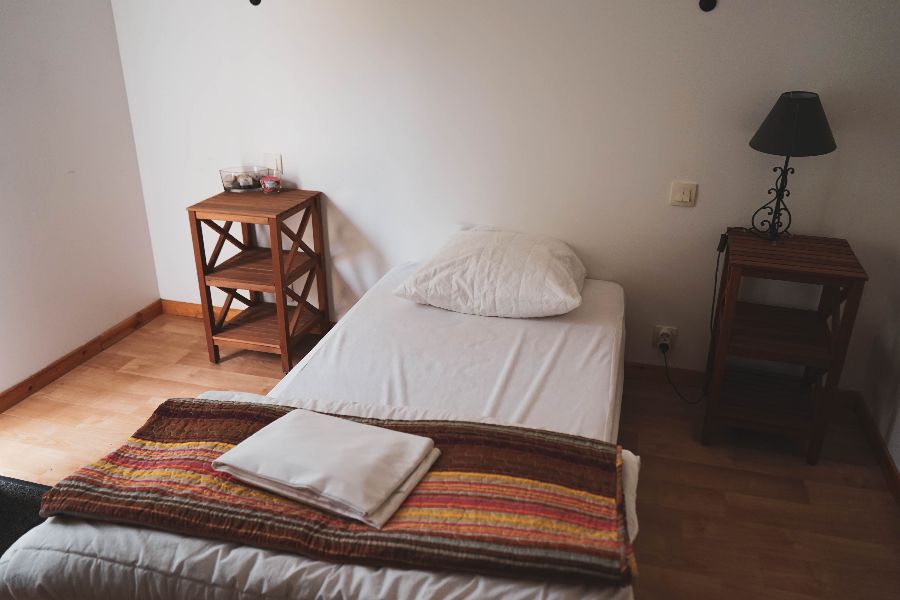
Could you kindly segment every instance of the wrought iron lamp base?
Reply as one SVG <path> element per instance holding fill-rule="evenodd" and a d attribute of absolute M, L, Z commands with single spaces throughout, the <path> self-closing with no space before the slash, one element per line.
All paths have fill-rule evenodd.
<path fill-rule="evenodd" d="M 795 172 L 793 167 L 789 167 L 790 156 L 786 156 L 783 167 L 774 167 L 772 171 L 778 173 L 774 187 L 767 190 L 770 195 L 774 194 L 774 198 L 755 211 L 753 215 L 750 230 L 760 236 L 769 239 L 774 242 L 781 236 L 789 235 L 789 230 L 792 220 L 791 214 L 785 202 L 786 198 L 790 196 L 790 192 L 787 188 L 788 176 Z"/>

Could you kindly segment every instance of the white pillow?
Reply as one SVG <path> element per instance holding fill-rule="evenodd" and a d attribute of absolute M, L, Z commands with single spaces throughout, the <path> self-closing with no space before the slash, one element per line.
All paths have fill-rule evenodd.
<path fill-rule="evenodd" d="M 579 306 L 586 271 L 581 261 L 565 243 L 550 237 L 501 230 L 473 229 L 454 233 L 435 256 L 425 263 L 394 292 L 398 296 L 420 303 L 458 312 L 486 316 L 511 317 L 539 317 L 564 314 Z"/>

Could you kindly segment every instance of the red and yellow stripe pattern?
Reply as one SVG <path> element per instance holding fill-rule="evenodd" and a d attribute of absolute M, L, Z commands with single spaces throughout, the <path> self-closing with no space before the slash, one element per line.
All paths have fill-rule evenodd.
<path fill-rule="evenodd" d="M 621 449 L 595 440 L 532 429 L 452 421 L 389 421 L 346 417 L 356 421 L 431 437 L 443 455 L 383 529 L 375 529 L 249 486 L 211 468 L 214 459 L 262 427 L 293 409 L 289 407 L 173 398 L 160 406 L 146 424 L 118 450 L 63 480 L 43 497 L 42 515 L 62 514 L 126 523 L 289 552 L 331 561 L 435 570 L 458 570 L 493 575 L 621 585 L 630 581 L 636 567 L 626 529 L 621 478 Z"/>

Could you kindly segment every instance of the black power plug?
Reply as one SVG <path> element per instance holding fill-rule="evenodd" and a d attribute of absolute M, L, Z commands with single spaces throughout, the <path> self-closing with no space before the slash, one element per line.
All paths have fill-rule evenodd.
<path fill-rule="evenodd" d="M 657 342 L 657 346 L 659 351 L 665 356 L 671 349 L 672 343 L 672 336 L 667 330 L 663 329 L 659 334 Z"/>

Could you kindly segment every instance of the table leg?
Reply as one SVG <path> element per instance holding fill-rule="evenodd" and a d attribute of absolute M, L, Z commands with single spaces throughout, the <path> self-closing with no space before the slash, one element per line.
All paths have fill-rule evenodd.
<path fill-rule="evenodd" d="M 313 213 L 312 220 L 314 250 L 317 256 L 315 271 L 317 290 L 317 306 L 324 316 L 325 323 L 322 324 L 322 334 L 326 333 L 331 324 L 331 314 L 327 288 L 325 267 L 324 224 L 321 196 L 317 196 L 312 206 Z"/>
<path fill-rule="evenodd" d="M 837 398 L 839 382 L 855 320 L 858 310 L 864 286 L 864 281 L 858 281 L 849 285 L 843 311 L 837 306 L 833 306 L 834 315 L 840 314 L 833 322 L 839 324 L 832 331 L 832 348 L 833 358 L 831 367 L 828 372 L 825 384 L 816 400 L 815 414 L 812 434 L 807 453 L 807 463 L 816 465 L 820 456 L 828 423 Z M 839 296 L 831 295 L 837 302 Z"/>
<path fill-rule="evenodd" d="M 722 393 L 725 371 L 725 363 L 741 282 L 742 273 L 740 268 L 728 266 L 725 276 L 724 289 L 721 299 L 723 303 L 715 340 L 715 349 L 712 364 L 712 375 L 706 410 L 700 442 L 707 446 L 711 441 L 717 409 Z"/>
<path fill-rule="evenodd" d="M 704 381 L 703 394 L 707 395 L 709 391 L 710 377 L 712 372 L 716 348 L 716 338 L 721 320 L 721 314 L 726 284 L 724 276 L 729 270 L 729 255 L 726 253 L 722 270 L 722 277 L 715 302 L 712 330 L 710 334 L 710 339 Z"/>
<path fill-rule="evenodd" d="M 247 248 L 255 248 L 259 246 L 256 242 L 255 225 L 248 223 L 241 223 L 242 240 Z M 263 301 L 262 292 L 249 290 L 249 299 L 256 305 Z"/>
<path fill-rule="evenodd" d="M 291 369 L 292 364 L 290 336 L 288 329 L 288 321 L 284 277 L 284 271 L 281 232 L 281 223 L 275 218 L 271 218 L 268 223 L 270 231 L 270 240 L 272 253 L 274 284 L 275 289 L 274 293 L 280 342 L 282 370 L 286 373 Z"/>
<path fill-rule="evenodd" d="M 189 217 L 199 286 L 200 298 L 210 362 L 218 363 L 220 359 L 219 348 L 213 341 L 213 323 L 214 315 L 211 297 L 210 289 L 205 282 L 207 267 L 206 253 L 203 238 L 202 221 L 197 218 L 195 212 L 189 211 Z"/>

